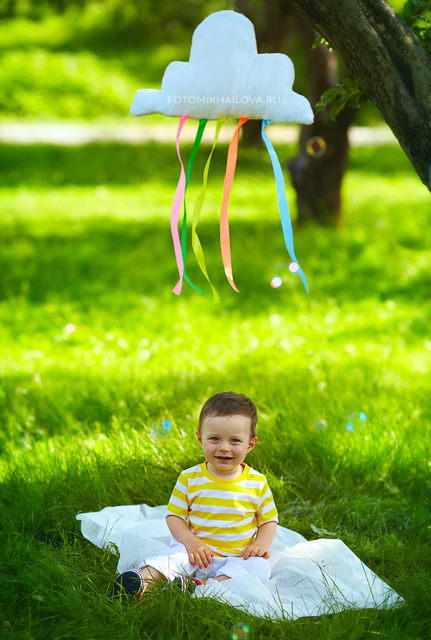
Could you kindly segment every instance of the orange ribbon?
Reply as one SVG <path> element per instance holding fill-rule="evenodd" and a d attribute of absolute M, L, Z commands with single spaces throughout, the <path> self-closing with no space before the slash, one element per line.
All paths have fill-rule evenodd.
<path fill-rule="evenodd" d="M 223 189 L 223 198 L 220 216 L 220 238 L 222 258 L 226 276 L 232 288 L 237 292 L 239 292 L 233 280 L 230 245 L 229 231 L 228 212 L 227 207 L 236 167 L 240 127 L 248 120 L 247 116 L 240 119 L 229 146 L 227 160 L 226 171 Z"/>

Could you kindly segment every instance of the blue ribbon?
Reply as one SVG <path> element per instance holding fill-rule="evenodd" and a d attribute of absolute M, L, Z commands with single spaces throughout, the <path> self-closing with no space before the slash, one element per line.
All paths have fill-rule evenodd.
<path fill-rule="evenodd" d="M 276 183 L 278 203 L 285 242 L 287 249 L 292 261 L 298 264 L 298 272 L 309 295 L 309 290 L 306 277 L 295 255 L 293 243 L 293 233 L 289 210 L 286 198 L 284 178 L 281 166 L 277 155 L 272 144 L 267 135 L 265 128 L 270 124 L 270 120 L 263 120 L 261 132 L 271 160 Z"/>

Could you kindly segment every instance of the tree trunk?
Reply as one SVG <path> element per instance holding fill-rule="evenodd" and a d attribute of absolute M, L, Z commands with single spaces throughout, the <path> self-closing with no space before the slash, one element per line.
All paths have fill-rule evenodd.
<path fill-rule="evenodd" d="M 300 13 L 317 29 L 343 58 L 351 73 L 355 76 L 367 95 L 380 110 L 385 120 L 397 138 L 423 183 L 431 191 L 431 55 L 405 23 L 385 0 L 330 0 L 291 0 Z"/>
<path fill-rule="evenodd" d="M 355 110 L 346 107 L 333 122 L 329 116 L 330 106 L 323 112 L 314 112 L 315 118 L 313 123 L 302 127 L 300 137 L 300 151 L 287 165 L 295 188 L 297 192 L 298 221 L 301 225 L 310 219 L 324 225 L 336 227 L 341 225 L 341 185 L 347 162 L 349 148 L 348 131 L 356 114 Z M 301 18 L 299 23 L 307 61 L 307 75 L 309 82 L 308 98 L 313 107 L 324 92 L 335 85 L 339 80 L 337 55 L 333 52 L 329 52 L 325 45 L 320 45 L 313 50 L 312 46 L 316 33 L 307 21 Z M 306 143 L 312 136 L 322 138 L 326 144 L 326 153 L 320 157 L 307 154 Z"/>

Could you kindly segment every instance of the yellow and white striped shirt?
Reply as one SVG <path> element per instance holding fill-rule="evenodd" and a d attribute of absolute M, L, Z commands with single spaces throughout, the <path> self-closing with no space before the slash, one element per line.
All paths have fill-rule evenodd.
<path fill-rule="evenodd" d="M 278 522 L 278 513 L 265 476 L 243 463 L 243 473 L 235 479 L 223 479 L 213 476 L 208 470 L 206 461 L 181 472 L 171 495 L 166 514 L 182 517 L 191 531 L 211 549 L 216 557 L 236 556 L 252 542 L 259 526 L 270 521 Z"/>

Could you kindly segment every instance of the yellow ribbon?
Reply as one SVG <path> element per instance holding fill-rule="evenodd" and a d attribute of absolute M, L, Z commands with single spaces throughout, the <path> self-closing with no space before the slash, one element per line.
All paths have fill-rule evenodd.
<path fill-rule="evenodd" d="M 192 246 L 198 263 L 202 271 L 212 288 L 214 303 L 220 302 L 219 296 L 215 288 L 211 282 L 208 275 L 202 247 L 200 241 L 196 232 L 196 228 L 204 200 L 206 192 L 208 174 L 213 152 L 214 151 L 221 128 L 226 121 L 226 119 L 220 119 L 217 122 L 214 142 L 203 172 L 203 187 L 196 201 L 194 208 L 192 222 Z"/>

